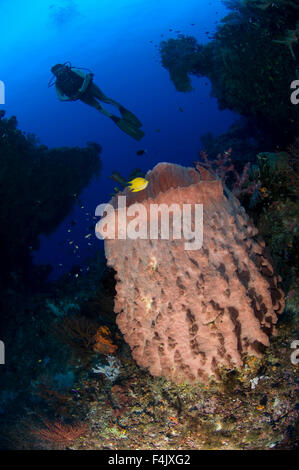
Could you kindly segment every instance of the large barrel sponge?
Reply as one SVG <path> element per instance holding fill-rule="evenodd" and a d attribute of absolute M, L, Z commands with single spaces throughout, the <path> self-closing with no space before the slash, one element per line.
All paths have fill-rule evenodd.
<path fill-rule="evenodd" d="M 163 376 L 177 383 L 186 382 L 206 381 L 212 376 L 219 380 L 219 367 L 231 369 L 242 366 L 245 354 L 260 357 L 269 342 L 269 336 L 276 333 L 277 314 L 284 310 L 284 296 L 279 286 L 280 278 L 275 275 L 263 241 L 258 238 L 256 230 L 237 198 L 225 198 L 221 181 L 205 180 L 195 169 L 167 163 L 160 163 L 145 176 L 150 182 L 144 191 L 132 194 L 126 189 L 122 194 L 127 196 L 127 207 L 136 202 L 142 202 L 149 214 L 150 204 L 203 204 L 203 245 L 200 250 L 185 250 L 185 240 L 151 240 L 147 239 L 105 240 L 105 248 L 108 264 L 116 270 L 116 287 L 115 310 L 117 314 L 117 323 L 132 351 L 133 357 L 140 366 L 147 368 L 153 376 Z M 117 201 L 114 197 L 110 203 L 117 209 Z"/>

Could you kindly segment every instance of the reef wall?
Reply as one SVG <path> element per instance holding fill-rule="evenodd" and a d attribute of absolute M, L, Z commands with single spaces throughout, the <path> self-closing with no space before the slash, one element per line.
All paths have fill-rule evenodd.
<path fill-rule="evenodd" d="M 244 1 L 226 0 L 225 4 L 228 9 L 228 13 L 217 26 L 216 32 L 209 35 L 210 41 L 205 44 L 198 44 L 194 37 L 181 35 L 176 39 L 171 38 L 160 43 L 161 65 L 169 71 L 170 78 L 179 92 L 188 92 L 192 90 L 191 76 L 206 77 L 211 81 L 211 95 L 217 98 L 219 108 L 232 110 L 246 117 L 256 124 L 268 137 L 273 146 L 289 144 L 297 135 L 299 123 L 298 110 L 290 99 L 292 91 L 290 87 L 292 82 L 298 78 L 299 31 L 298 12 L 298 3 L 291 0 L 248 0 Z"/>
<path fill-rule="evenodd" d="M 0 209 L 0 256 L 2 268 L 0 278 L 6 276 L 11 271 L 19 270 L 31 264 L 30 253 L 39 246 L 39 234 L 50 234 L 68 214 L 76 202 L 76 198 L 95 174 L 99 173 L 101 166 L 99 155 L 101 151 L 101 145 L 91 142 L 86 148 L 72 147 L 66 147 L 49 149 L 46 145 L 39 145 L 37 138 L 31 134 L 26 134 L 17 128 L 17 122 L 16 117 L 4 118 L 5 112 L 0 110 L 0 192 L 1 196 Z"/>

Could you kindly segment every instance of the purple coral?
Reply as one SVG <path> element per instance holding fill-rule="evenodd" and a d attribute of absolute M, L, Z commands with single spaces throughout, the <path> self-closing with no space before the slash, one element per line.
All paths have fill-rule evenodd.
<path fill-rule="evenodd" d="M 249 174 L 250 164 L 249 162 L 245 165 L 241 174 L 237 172 L 231 158 L 232 148 L 230 148 L 222 154 L 220 152 L 214 160 L 209 159 L 207 152 L 203 151 L 200 152 L 200 157 L 202 161 L 198 161 L 194 162 L 195 168 L 201 175 L 203 179 L 207 179 L 207 173 L 203 174 L 203 169 L 208 171 L 208 172 L 213 178 L 222 182 L 224 190 L 227 195 L 233 195 L 239 198 L 241 194 L 253 194 L 259 187 L 259 182 L 249 182 Z M 230 191 L 225 183 L 230 175 L 233 175 L 232 189 Z"/>

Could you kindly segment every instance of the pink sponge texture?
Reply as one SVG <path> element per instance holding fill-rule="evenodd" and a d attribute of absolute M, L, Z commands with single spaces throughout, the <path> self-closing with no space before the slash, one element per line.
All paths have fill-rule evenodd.
<path fill-rule="evenodd" d="M 220 181 L 205 179 L 195 170 L 168 163 L 160 163 L 145 176 L 150 182 L 144 191 L 132 194 L 126 189 L 122 195 L 127 195 L 127 207 L 136 202 L 142 202 L 149 214 L 149 204 L 203 204 L 203 245 L 200 250 L 185 250 L 185 240 L 129 240 L 105 240 L 105 248 L 108 264 L 115 269 L 117 282 L 115 304 L 117 323 L 132 351 L 133 357 L 140 366 L 147 368 L 152 375 L 161 376 L 178 383 L 186 382 L 207 381 L 212 375 L 217 380 L 219 376 L 219 367 L 233 368 L 242 366 L 245 354 L 260 356 L 269 342 L 269 336 L 276 333 L 277 314 L 284 310 L 284 296 L 279 286 L 280 278 L 275 275 L 263 241 L 257 237 L 257 231 L 236 198 L 226 198 Z M 111 202 L 116 208 L 116 198 Z"/>

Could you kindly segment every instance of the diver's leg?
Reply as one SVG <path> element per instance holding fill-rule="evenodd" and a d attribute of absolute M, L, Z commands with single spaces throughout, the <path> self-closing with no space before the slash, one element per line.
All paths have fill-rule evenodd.
<path fill-rule="evenodd" d="M 104 103 L 113 105 L 119 108 L 121 106 L 119 103 L 112 99 L 106 96 L 95 83 L 91 83 L 88 90 L 90 94 L 91 94 L 98 99 Z"/>
<path fill-rule="evenodd" d="M 88 105 L 93 107 L 99 111 L 106 116 L 110 118 L 115 118 L 118 116 L 115 116 L 111 113 L 103 108 L 99 102 L 94 98 L 90 96 L 82 95 L 80 98 L 81 101 Z"/>
<path fill-rule="evenodd" d="M 123 118 L 128 120 L 129 121 L 138 128 L 142 126 L 142 124 L 138 118 L 131 112 L 121 105 L 121 104 L 114 100 L 108 97 L 100 90 L 98 86 L 93 83 L 90 86 L 89 91 L 92 95 L 104 103 L 109 104 L 116 106 L 119 110 Z"/>
<path fill-rule="evenodd" d="M 137 140 L 139 140 L 145 135 L 141 130 L 137 128 L 128 121 L 119 117 L 114 115 L 102 107 L 100 103 L 94 98 L 88 95 L 84 95 L 79 99 L 85 103 L 93 107 L 112 120 L 119 128 L 132 137 Z"/>
<path fill-rule="evenodd" d="M 129 121 L 135 126 L 138 128 L 142 127 L 143 124 L 142 123 L 133 113 L 121 105 L 119 106 L 119 110 L 124 119 L 128 120 Z"/>
<path fill-rule="evenodd" d="M 145 135 L 143 131 L 126 119 L 117 117 L 116 116 L 112 116 L 111 118 L 119 128 L 136 140 L 140 140 Z"/>

